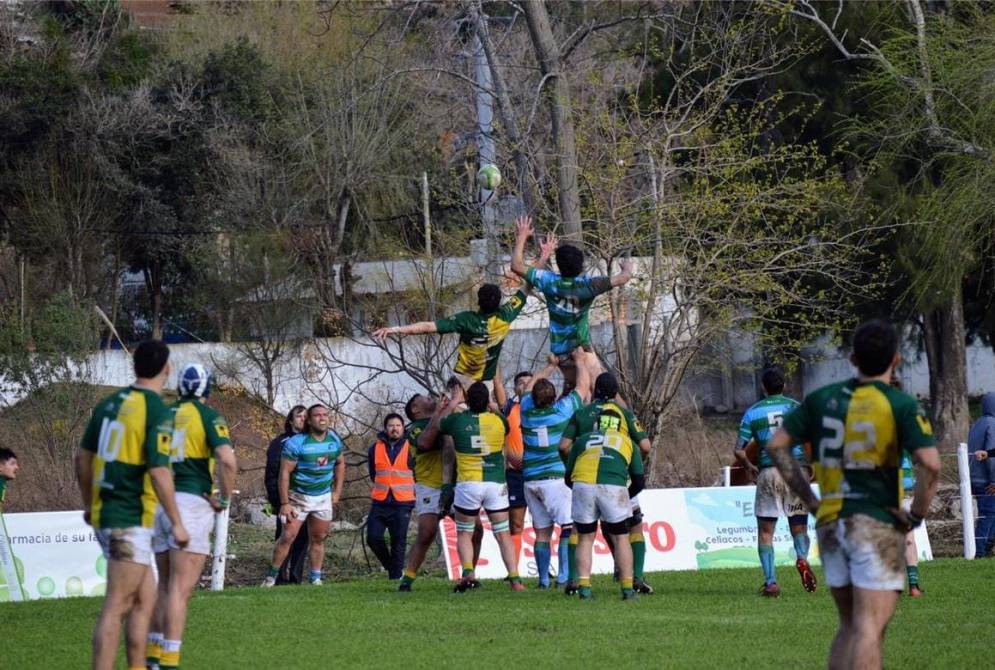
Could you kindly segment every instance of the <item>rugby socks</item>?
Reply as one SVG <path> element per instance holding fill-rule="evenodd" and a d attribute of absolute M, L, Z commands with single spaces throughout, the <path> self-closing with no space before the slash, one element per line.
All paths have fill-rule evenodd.
<path fill-rule="evenodd" d="M 158 632 L 152 632 L 148 634 L 146 650 L 146 667 L 152 670 L 157 670 L 160 666 L 160 661 L 162 653 L 162 646 L 164 639 L 163 634 Z"/>
<path fill-rule="evenodd" d="M 170 670 L 179 668 L 180 662 L 180 656 L 181 640 L 169 640 L 167 639 L 163 641 L 162 648 L 163 649 L 160 664 L 161 670 Z"/>
<path fill-rule="evenodd" d="M 401 583 L 409 585 L 415 581 L 417 574 L 416 572 L 408 569 L 406 569 L 401 579 Z"/>
<path fill-rule="evenodd" d="M 592 594 L 591 585 L 591 579 L 588 575 L 588 577 L 579 577 L 579 591 L 578 593 L 581 599 L 590 599 Z"/>
<path fill-rule="evenodd" d="M 759 544 L 758 547 L 758 552 L 765 579 L 765 584 L 769 584 L 776 583 L 775 569 L 774 564 L 774 549 L 772 545 Z"/>
<path fill-rule="evenodd" d="M 316 569 L 309 569 L 309 581 L 312 582 L 319 581 L 321 578 L 321 569 L 314 570 Z"/>
<path fill-rule="evenodd" d="M 474 566 L 472 561 L 467 562 L 462 562 L 462 573 L 461 577 L 464 579 L 472 577 L 474 570 Z"/>
<path fill-rule="evenodd" d="M 551 561 L 551 548 L 549 542 L 535 542 L 534 550 L 539 580 L 539 585 L 549 587 L 549 569 Z"/>
<path fill-rule="evenodd" d="M 919 587 L 918 572 L 918 567 L 913 565 L 907 565 L 907 574 L 909 587 Z"/>
<path fill-rule="evenodd" d="M 508 575 L 508 581 L 511 583 L 520 583 L 521 579 L 519 573 L 516 571 L 511 571 Z"/>
<path fill-rule="evenodd" d="M 572 575 L 570 567 L 570 539 L 572 536 L 572 528 L 561 528 L 560 538 L 558 544 L 558 568 L 557 583 L 561 585 L 567 583 Z"/>
<path fill-rule="evenodd" d="M 810 544 L 810 540 L 807 532 L 804 532 L 793 535 L 793 541 L 796 554 L 796 558 L 807 560 Z"/>
<path fill-rule="evenodd" d="M 645 539 L 642 530 L 637 531 L 632 531 L 629 536 L 633 557 L 633 572 L 636 579 L 643 580 L 646 550 Z"/>
<path fill-rule="evenodd" d="M 578 534 L 571 534 L 568 543 L 568 567 L 570 579 L 574 579 L 578 576 L 578 572 L 576 560 L 576 551 L 579 538 Z"/>
<path fill-rule="evenodd" d="M 279 574 L 280 566 L 275 565 L 271 565 L 266 573 L 268 577 L 276 578 Z"/>
<path fill-rule="evenodd" d="M 630 578 L 624 578 L 620 580 L 621 582 L 621 591 L 623 598 L 628 598 L 632 597 L 634 593 L 633 584 L 634 579 Z"/>

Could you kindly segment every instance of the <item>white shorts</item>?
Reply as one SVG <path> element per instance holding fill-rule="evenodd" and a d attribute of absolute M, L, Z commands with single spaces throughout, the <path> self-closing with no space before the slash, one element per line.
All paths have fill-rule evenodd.
<path fill-rule="evenodd" d="M 333 517 L 332 496 L 331 492 L 316 496 L 298 493 L 291 491 L 288 495 L 288 500 L 291 506 L 297 514 L 297 519 L 303 521 L 310 515 L 321 521 L 331 521 Z"/>
<path fill-rule="evenodd" d="M 857 514 L 822 525 L 817 528 L 820 556 L 827 585 L 833 588 L 852 586 L 863 589 L 900 591 L 904 589 L 906 575 L 905 546 L 905 534 L 890 524 L 862 514 Z"/>
<path fill-rule="evenodd" d="M 802 515 L 807 515 L 808 511 L 802 501 L 789 488 L 776 467 L 768 467 L 761 470 L 757 476 L 754 508 L 755 516 L 772 518 Z"/>
<path fill-rule="evenodd" d="M 508 510 L 509 504 L 507 485 L 503 483 L 490 482 L 467 481 L 469 482 L 457 482 L 455 489 L 454 507 L 472 511 L 482 508 L 487 511 L 493 511 Z"/>
<path fill-rule="evenodd" d="M 572 499 L 572 518 L 574 523 L 582 523 L 587 524 L 602 520 L 609 523 L 617 523 L 628 519 L 632 514 L 632 508 L 627 487 L 618 485 L 600 484 L 590 484 L 576 481 L 573 486 Z"/>
<path fill-rule="evenodd" d="M 561 526 L 572 523 L 572 492 L 562 478 L 552 478 L 525 482 L 525 498 L 534 528 L 549 528 L 555 524 Z"/>
<path fill-rule="evenodd" d="M 635 496 L 630 498 L 630 504 L 632 512 L 634 513 L 640 508 L 639 499 L 639 493 Z"/>
<path fill-rule="evenodd" d="M 212 551 L 210 536 L 214 528 L 215 516 L 214 510 L 206 498 L 183 492 L 177 492 L 175 498 L 180 517 L 190 537 L 188 545 L 181 549 L 190 553 L 210 555 Z M 152 541 L 152 550 L 157 554 L 173 549 L 180 549 L 172 535 L 172 524 L 161 505 L 156 509 Z"/>
<path fill-rule="evenodd" d="M 445 512 L 441 508 L 441 499 L 442 489 L 431 487 L 417 483 L 415 485 L 415 511 L 416 515 L 429 514 L 441 515 Z"/>
<path fill-rule="evenodd" d="M 108 528 L 95 530 L 95 534 L 100 545 L 105 559 L 125 561 L 149 566 L 153 565 L 154 558 L 151 546 L 152 529 L 141 527 L 128 527 L 126 528 Z"/>

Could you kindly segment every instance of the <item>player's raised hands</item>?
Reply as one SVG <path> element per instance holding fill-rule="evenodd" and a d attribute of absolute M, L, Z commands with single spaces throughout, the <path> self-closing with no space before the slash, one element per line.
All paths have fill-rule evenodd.
<path fill-rule="evenodd" d="M 558 238 L 554 233 L 550 233 L 545 236 L 540 244 L 540 262 L 548 261 L 553 255 L 558 245 Z"/>
<path fill-rule="evenodd" d="M 633 263 L 631 257 L 627 257 L 622 260 L 621 265 L 621 271 L 626 274 L 631 275 L 633 270 Z"/>
<path fill-rule="evenodd" d="M 387 337 L 389 335 L 393 332 L 391 327 L 383 327 L 374 331 L 372 334 L 373 339 L 379 343 L 384 344 Z"/>
<path fill-rule="evenodd" d="M 515 222 L 516 228 L 516 235 L 520 238 L 526 238 L 534 234 L 531 217 L 527 216 L 522 216 L 517 218 Z"/>

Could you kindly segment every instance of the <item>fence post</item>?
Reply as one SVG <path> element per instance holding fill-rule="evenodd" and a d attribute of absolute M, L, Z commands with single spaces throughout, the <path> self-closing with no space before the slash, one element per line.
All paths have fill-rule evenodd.
<path fill-rule="evenodd" d="M 0 567 L 3 571 L 8 590 L 10 601 L 21 601 L 27 599 L 22 590 L 20 579 L 16 566 L 16 560 L 10 544 L 2 512 L 0 512 Z"/>
<path fill-rule="evenodd" d="M 731 487 L 731 466 L 723 466 L 723 487 Z"/>
<path fill-rule="evenodd" d="M 230 509 L 226 508 L 216 514 L 215 521 L 213 554 L 211 578 L 211 591 L 220 591 L 224 588 L 227 553 L 229 518 Z"/>
<path fill-rule="evenodd" d="M 970 560 L 975 558 L 976 546 L 974 532 L 973 505 L 970 482 L 970 470 L 968 448 L 966 443 L 960 443 L 957 452 L 961 502 L 964 558 Z"/>

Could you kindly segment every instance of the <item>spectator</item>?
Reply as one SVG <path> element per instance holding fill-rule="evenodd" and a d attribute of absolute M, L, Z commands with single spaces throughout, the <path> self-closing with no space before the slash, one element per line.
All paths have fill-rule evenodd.
<path fill-rule="evenodd" d="M 399 580 L 403 576 L 408 526 L 415 502 L 415 486 L 413 470 L 414 460 L 405 432 L 403 418 L 394 412 L 384 419 L 383 430 L 368 451 L 368 466 L 372 485 L 371 496 L 372 502 L 367 521 L 367 543 L 387 572 L 390 580 Z M 391 543 L 389 550 L 384 538 L 389 531 Z"/>
<path fill-rule="evenodd" d="M 989 392 L 983 396 L 981 403 L 982 415 L 971 427 L 968 438 L 968 443 L 972 494 L 977 497 L 978 517 L 975 530 L 976 548 L 976 558 L 987 557 L 992 544 L 995 539 L 995 458 L 989 458 L 995 455 L 995 393 Z"/>
<path fill-rule="evenodd" d="M 6 489 L 8 482 L 15 479 L 19 468 L 16 455 L 11 449 L 5 448 L 0 448 L 0 507 L 3 503 L 6 495 Z"/>
<path fill-rule="evenodd" d="M 282 449 L 286 439 L 303 431 L 306 420 L 306 408 L 302 405 L 295 405 L 288 414 L 285 421 L 283 433 L 272 440 L 267 449 L 266 466 L 264 479 L 268 502 L 273 510 L 278 510 L 280 505 L 278 482 Z M 287 558 L 282 564 L 276 581 L 276 585 L 287 584 L 299 584 L 303 582 L 303 570 L 308 557 L 309 537 L 308 533 L 298 533 Z M 277 514 L 275 540 L 279 539 L 284 525 Z"/>

